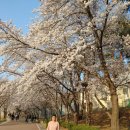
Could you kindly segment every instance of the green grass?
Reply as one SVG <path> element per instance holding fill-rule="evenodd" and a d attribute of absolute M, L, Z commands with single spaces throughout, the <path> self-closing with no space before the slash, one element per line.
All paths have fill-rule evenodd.
<path fill-rule="evenodd" d="M 83 124 L 81 124 L 73 126 L 70 130 L 99 130 L 99 128 L 94 127 Z"/>
<path fill-rule="evenodd" d="M 76 125 L 76 124 L 72 122 L 68 122 L 64 121 L 65 122 L 60 122 L 60 125 L 65 128 L 71 129 L 72 127 Z"/>
<path fill-rule="evenodd" d="M 80 124 L 76 125 L 75 123 L 69 122 L 70 123 L 66 122 L 60 122 L 60 125 L 65 128 L 68 128 L 68 130 L 98 130 L 100 129 L 92 126 L 89 126 L 85 124 Z"/>
<path fill-rule="evenodd" d="M 2 123 L 6 121 L 5 118 L 4 120 L 0 120 L 0 123 Z"/>

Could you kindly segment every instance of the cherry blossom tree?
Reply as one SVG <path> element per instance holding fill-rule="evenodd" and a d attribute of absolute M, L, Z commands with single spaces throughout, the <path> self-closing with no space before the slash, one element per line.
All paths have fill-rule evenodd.
<path fill-rule="evenodd" d="M 48 27 L 54 28 L 48 32 L 47 38 L 48 36 L 49 38 L 47 42 L 45 37 L 44 43 L 49 42 L 53 36 L 54 41 L 56 41 L 64 38 L 65 36 L 61 34 L 66 34 L 72 40 L 74 36 L 77 38 L 74 45 L 65 52 L 62 52 L 62 57 L 59 64 L 60 68 L 71 70 L 75 65 L 80 67 L 80 68 L 84 69 L 99 80 L 102 84 L 108 87 L 110 92 L 112 105 L 111 128 L 113 130 L 119 130 L 119 122 L 118 118 L 119 114 L 118 99 L 117 90 L 117 86 L 114 80 L 117 75 L 123 71 L 123 65 L 122 61 L 112 60 L 112 56 L 115 51 L 123 42 L 118 34 L 119 26 L 118 20 L 124 11 L 128 6 L 129 3 L 118 2 L 100 1 L 97 2 L 93 1 L 70 1 L 53 1 L 43 1 L 43 7 L 42 5 L 41 10 L 45 19 L 46 14 L 50 14 L 47 18 L 47 24 L 51 23 Z M 102 77 L 99 75 L 99 71 L 104 72 Z M 116 67 L 116 73 L 112 69 Z M 58 33 L 60 32 L 60 37 L 56 34 Z M 93 58 L 96 61 L 93 64 Z M 87 64 L 86 60 L 90 61 Z M 71 40 L 65 39 L 69 42 Z M 88 52 L 88 55 L 84 55 Z M 68 29 L 70 31 L 67 33 Z M 52 18 L 51 16 L 52 13 Z M 58 43 L 60 42 L 55 42 Z M 58 61 L 59 63 L 59 58 Z"/>

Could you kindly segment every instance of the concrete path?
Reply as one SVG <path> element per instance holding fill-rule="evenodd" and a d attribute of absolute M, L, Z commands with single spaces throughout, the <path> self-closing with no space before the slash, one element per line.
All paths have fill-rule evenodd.
<path fill-rule="evenodd" d="M 37 124 L 31 123 L 29 123 L 21 122 L 12 121 L 5 124 L 1 125 L 0 126 L 0 130 L 40 130 Z"/>

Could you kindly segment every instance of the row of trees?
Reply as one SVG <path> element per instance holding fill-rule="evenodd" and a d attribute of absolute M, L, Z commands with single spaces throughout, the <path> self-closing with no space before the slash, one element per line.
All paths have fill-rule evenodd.
<path fill-rule="evenodd" d="M 14 87 L 12 82 L 11 82 L 6 79 L 1 79 L 0 84 L 0 120 L 2 120 L 6 118 L 7 114 L 7 108 L 9 108 L 9 110 L 12 110 L 13 108 L 9 106 L 13 103 L 14 103 L 14 97 L 17 92 L 16 91 L 15 87 Z"/>
<path fill-rule="evenodd" d="M 128 2 L 120 2 L 105 0 L 104 1 L 98 0 L 41 0 L 41 6 L 35 11 L 39 13 L 39 17 L 30 25 L 29 32 L 26 36 L 22 36 L 21 30 L 18 29 L 9 22 L 9 23 L 0 22 L 0 41 L 1 45 L 0 50 L 0 54 L 4 57 L 4 61 L 1 66 L 1 72 L 10 74 L 14 76 L 13 84 L 17 90 L 17 94 L 15 94 L 17 101 L 22 107 L 22 109 L 26 109 L 30 106 L 34 106 L 39 109 L 43 109 L 46 103 L 47 109 L 53 108 L 53 111 L 61 112 L 62 106 L 63 104 L 67 112 L 71 111 L 73 113 L 75 122 L 78 122 L 80 111 L 80 106 L 82 111 L 82 115 L 87 114 L 87 123 L 90 123 L 90 119 L 91 107 L 91 98 L 95 97 L 101 106 L 104 107 L 98 97 L 98 92 L 104 92 L 111 97 L 112 112 L 108 114 L 111 120 L 111 130 L 119 130 L 119 115 L 118 96 L 117 91 L 119 87 L 126 86 L 129 82 L 129 69 L 124 67 L 123 58 L 128 53 L 130 41 L 129 31 L 122 33 L 125 29 L 125 25 L 122 24 L 122 17 L 125 17 L 125 13 L 130 3 Z M 114 57 L 116 51 L 119 51 L 122 58 L 116 59 Z M 81 90 L 83 94 L 81 103 L 79 94 Z M 129 25 L 128 20 L 126 25 Z M 83 100 L 86 99 L 86 104 Z"/>

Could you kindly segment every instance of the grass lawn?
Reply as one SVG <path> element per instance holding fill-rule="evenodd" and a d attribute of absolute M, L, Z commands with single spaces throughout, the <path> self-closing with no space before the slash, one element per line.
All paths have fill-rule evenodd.
<path fill-rule="evenodd" d="M 7 120 L 0 120 L 0 124 L 6 121 Z"/>
<path fill-rule="evenodd" d="M 100 128 L 100 130 L 110 130 L 110 127 L 107 126 L 105 127 Z M 128 128 L 121 127 L 120 130 L 128 130 Z M 61 130 L 69 130 L 66 128 L 61 128 Z"/>
<path fill-rule="evenodd" d="M 110 130 L 110 127 L 106 127 L 108 126 L 100 128 L 100 130 Z M 121 127 L 120 130 L 128 130 L 128 128 Z"/>

